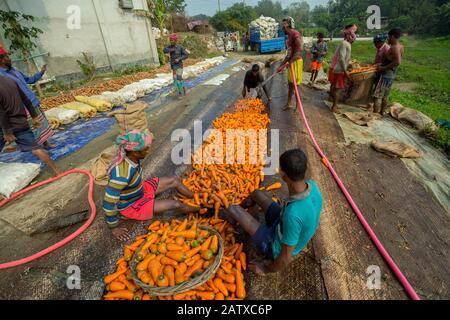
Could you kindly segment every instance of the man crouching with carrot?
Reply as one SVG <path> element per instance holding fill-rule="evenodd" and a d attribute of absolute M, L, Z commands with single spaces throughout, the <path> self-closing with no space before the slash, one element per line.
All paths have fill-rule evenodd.
<path fill-rule="evenodd" d="M 249 269 L 260 275 L 267 273 L 280 271 L 294 260 L 312 238 L 318 228 L 322 206 L 322 195 L 316 184 L 311 180 L 306 180 L 305 176 L 307 168 L 307 156 L 299 149 L 293 149 L 282 154 L 280 158 L 280 167 L 279 174 L 286 183 L 289 190 L 289 196 L 282 205 L 277 204 L 267 194 L 260 190 L 254 191 L 242 205 L 233 205 L 224 211 L 240 224 L 245 231 L 250 234 L 251 240 L 266 257 L 273 261 L 268 265 L 249 264 Z M 243 208 L 248 208 L 256 204 L 265 212 L 265 224 L 261 224 Z"/>
<path fill-rule="evenodd" d="M 116 138 L 116 144 L 119 148 L 118 152 L 109 169 L 109 181 L 105 193 L 103 204 L 103 208 L 106 215 L 106 221 L 108 225 L 112 230 L 113 235 L 121 241 L 125 241 L 129 239 L 128 229 L 119 227 L 120 219 L 146 220 L 150 220 L 155 213 L 162 213 L 168 211 L 174 211 L 184 213 L 189 213 L 198 211 L 200 207 L 192 207 L 175 200 L 156 200 L 155 197 L 159 194 L 171 188 L 175 188 L 179 193 L 189 198 L 193 198 L 194 194 L 186 187 L 184 186 L 176 176 L 170 177 L 153 178 L 144 181 L 142 177 L 142 169 L 140 162 L 148 155 L 153 136 L 148 129 L 144 130 L 134 130 Z"/>

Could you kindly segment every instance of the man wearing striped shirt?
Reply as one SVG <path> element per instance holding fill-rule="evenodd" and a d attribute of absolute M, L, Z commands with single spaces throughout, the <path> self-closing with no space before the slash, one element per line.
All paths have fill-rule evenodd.
<path fill-rule="evenodd" d="M 110 176 L 103 203 L 103 208 L 105 212 L 105 218 L 108 225 L 112 230 L 113 235 L 120 240 L 124 241 L 129 239 L 128 229 L 119 227 L 121 219 L 146 220 L 152 219 L 154 213 L 162 213 L 168 211 L 174 211 L 184 213 L 188 213 L 198 211 L 199 207 L 193 207 L 186 205 L 179 201 L 175 200 L 156 200 L 155 196 L 171 188 L 175 188 L 178 192 L 188 198 L 193 198 L 194 194 L 189 189 L 183 185 L 177 177 L 168 177 L 154 178 L 144 181 L 142 178 L 142 168 L 139 163 L 147 156 L 152 139 L 151 133 L 147 130 L 133 130 L 124 135 L 120 136 L 116 139 L 116 143 L 119 147 L 119 151 L 110 168 L 109 173 Z"/>

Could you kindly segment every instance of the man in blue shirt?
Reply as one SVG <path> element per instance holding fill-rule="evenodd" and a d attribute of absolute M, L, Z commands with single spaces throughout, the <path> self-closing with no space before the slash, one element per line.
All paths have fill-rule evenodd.
<path fill-rule="evenodd" d="M 39 128 L 35 127 L 33 130 L 37 143 L 44 146 L 47 150 L 56 147 L 48 142 L 48 140 L 54 133 L 44 113 L 40 107 L 40 101 L 33 91 L 29 88 L 28 84 L 34 84 L 41 79 L 46 70 L 46 64 L 42 67 L 41 71 L 31 76 L 28 76 L 16 69 L 12 67 L 12 63 L 8 53 L 4 48 L 0 47 L 0 75 L 14 80 L 30 101 L 35 110 L 38 115 L 38 119 L 41 124 Z"/>
<path fill-rule="evenodd" d="M 185 60 L 189 57 L 186 49 L 180 45 L 177 44 L 177 34 L 173 34 L 169 37 L 171 44 L 164 49 L 164 54 L 170 54 L 170 65 L 173 72 L 174 83 L 180 97 L 182 94 L 186 95 L 186 89 L 183 84 L 183 60 Z"/>
<path fill-rule="evenodd" d="M 315 233 L 319 225 L 322 202 L 322 195 L 316 184 L 311 180 L 306 180 L 305 176 L 307 168 L 307 156 L 299 149 L 293 149 L 282 154 L 280 158 L 280 167 L 279 174 L 288 187 L 289 196 L 282 205 L 273 202 L 271 198 L 261 190 L 254 191 L 242 205 L 232 205 L 225 211 L 231 218 L 237 221 L 246 232 L 250 234 L 251 240 L 265 256 L 273 260 L 269 265 L 249 264 L 251 270 L 260 275 L 271 272 L 276 272 L 282 270 L 294 260 L 306 246 Z M 265 224 L 261 224 L 243 208 L 247 208 L 255 204 L 256 204 L 265 212 Z"/>

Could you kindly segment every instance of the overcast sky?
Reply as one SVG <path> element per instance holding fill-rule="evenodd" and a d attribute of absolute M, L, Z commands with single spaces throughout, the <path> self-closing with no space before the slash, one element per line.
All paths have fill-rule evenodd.
<path fill-rule="evenodd" d="M 187 14 L 191 16 L 199 14 L 205 14 L 211 16 L 215 14 L 218 9 L 218 0 L 186 0 L 187 5 L 186 10 Z M 220 0 L 221 8 L 222 10 L 227 8 L 235 3 L 242 2 L 242 0 Z M 327 0 L 306 0 L 310 5 L 312 7 L 319 4 L 324 4 L 328 2 Z M 296 2 L 300 2 L 302 1 L 286 0 L 279 0 L 282 4 L 284 8 L 291 3 Z M 258 2 L 258 0 L 245 0 L 246 3 L 250 5 L 256 5 Z"/>

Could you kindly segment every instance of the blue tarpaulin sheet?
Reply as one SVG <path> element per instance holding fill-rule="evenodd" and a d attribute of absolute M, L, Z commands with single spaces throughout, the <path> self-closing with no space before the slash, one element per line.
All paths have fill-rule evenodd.
<path fill-rule="evenodd" d="M 72 153 L 78 150 L 96 138 L 110 130 L 112 126 L 116 124 L 115 118 L 106 116 L 106 113 L 101 113 L 96 117 L 88 120 L 80 119 L 69 125 L 63 126 L 64 130 L 56 130 L 54 135 L 49 142 L 56 144 L 56 148 L 49 151 L 51 158 L 55 161 Z M 185 82 L 185 86 L 189 89 L 199 85 L 216 74 L 237 63 L 235 60 L 228 60 L 223 63 L 210 69 L 196 77 Z M 0 153 L 0 162 L 4 162 L 9 163 L 13 162 L 26 163 L 40 163 L 39 159 L 29 152 L 22 152 L 16 151 L 8 153 Z M 173 86 L 168 86 L 155 91 L 141 99 L 149 103 L 158 99 L 166 97 L 173 89 Z"/>

